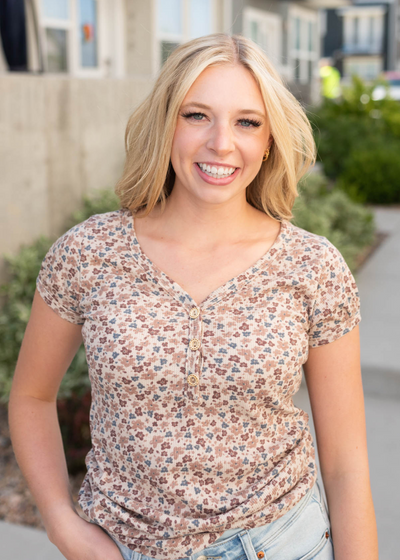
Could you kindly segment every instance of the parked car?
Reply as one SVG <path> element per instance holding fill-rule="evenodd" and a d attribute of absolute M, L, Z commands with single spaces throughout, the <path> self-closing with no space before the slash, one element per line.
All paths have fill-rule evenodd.
<path fill-rule="evenodd" d="M 389 71 L 382 73 L 381 77 L 387 82 L 387 86 L 381 85 L 376 86 L 373 91 L 372 96 L 373 100 L 380 100 L 388 96 L 396 100 L 400 101 L 400 72 L 396 71 Z"/>

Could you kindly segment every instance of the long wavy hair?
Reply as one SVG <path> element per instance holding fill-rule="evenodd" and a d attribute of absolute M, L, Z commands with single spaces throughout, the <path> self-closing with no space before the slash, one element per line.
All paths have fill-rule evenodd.
<path fill-rule="evenodd" d="M 246 196 L 249 204 L 277 220 L 292 219 L 292 209 L 297 193 L 297 183 L 315 161 L 315 145 L 310 124 L 301 105 L 285 86 L 279 75 L 262 50 L 252 41 L 242 36 L 232 36 L 219 33 L 198 38 L 183 44 L 174 50 L 165 63 L 151 92 L 129 118 L 125 134 L 126 160 L 122 175 L 115 187 L 115 191 L 123 207 L 135 212 L 140 210 L 142 215 L 147 215 L 159 202 L 163 208 L 174 184 L 175 174 L 170 161 L 171 149 L 180 106 L 192 84 L 207 67 L 225 64 L 241 64 L 251 73 L 259 87 L 265 106 L 273 139 L 268 160 L 262 163 L 258 174 L 247 187 Z"/>

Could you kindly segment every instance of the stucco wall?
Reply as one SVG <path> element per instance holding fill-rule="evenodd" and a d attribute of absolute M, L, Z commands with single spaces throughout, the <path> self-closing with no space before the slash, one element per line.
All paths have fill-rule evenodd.
<path fill-rule="evenodd" d="M 79 79 L 56 76 L 36 76 L 21 74 L 1 74 L 0 80 L 0 282 L 6 279 L 3 253 L 13 254 L 24 244 L 28 244 L 42 234 L 53 236 L 62 234 L 66 216 L 76 209 L 84 193 L 107 187 L 113 188 L 120 175 L 125 158 L 124 135 L 127 119 L 137 103 L 141 101 L 152 86 L 151 80 L 125 79 Z"/>
<path fill-rule="evenodd" d="M 126 71 L 129 76 L 151 77 L 156 74 L 154 50 L 156 48 L 155 37 L 155 23 L 153 9 L 155 4 L 151 1 L 135 0 L 125 0 L 125 23 L 126 45 Z"/>

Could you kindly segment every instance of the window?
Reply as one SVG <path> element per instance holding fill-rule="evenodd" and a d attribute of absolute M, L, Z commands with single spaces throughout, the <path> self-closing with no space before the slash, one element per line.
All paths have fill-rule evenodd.
<path fill-rule="evenodd" d="M 373 17 L 369 17 L 369 41 L 371 45 L 374 41 L 375 32 L 374 31 L 374 23 L 375 19 Z"/>
<path fill-rule="evenodd" d="M 46 28 L 46 38 L 47 70 L 50 72 L 68 72 L 67 40 L 67 31 L 64 29 L 50 28 Z"/>
<path fill-rule="evenodd" d="M 190 38 L 196 38 L 201 36 L 206 35 L 211 33 L 212 11 L 212 2 L 209 0 L 190 0 Z"/>
<path fill-rule="evenodd" d="M 96 0 L 80 0 L 79 5 L 79 18 L 81 62 L 82 67 L 91 68 L 98 66 L 97 37 L 97 4 Z"/>
<path fill-rule="evenodd" d="M 295 81 L 300 81 L 300 59 L 295 59 L 294 62 L 294 73 Z"/>
<path fill-rule="evenodd" d="M 182 35 L 182 0 L 159 0 L 158 5 L 158 28 L 160 33 L 164 33 L 170 35 Z"/>
<path fill-rule="evenodd" d="M 42 0 L 42 8 L 44 17 L 56 19 L 61 20 L 68 20 L 70 17 L 70 11 L 69 0 Z"/>
<path fill-rule="evenodd" d="M 69 0 L 42 0 L 42 20 L 44 24 L 44 36 L 45 66 L 47 71 L 52 72 L 68 72 L 69 68 L 69 56 L 71 21 L 71 8 Z"/>
<path fill-rule="evenodd" d="M 160 66 L 164 63 L 172 51 L 180 44 L 188 40 L 205 35 L 210 34 L 214 31 L 214 0 L 157 0 L 157 7 L 156 11 L 157 21 L 157 39 L 159 46 L 158 53 Z"/>
<path fill-rule="evenodd" d="M 175 48 L 179 46 L 179 43 L 175 43 L 170 41 L 162 41 L 161 44 L 161 62 L 163 65 L 171 53 Z"/>
<path fill-rule="evenodd" d="M 301 46 L 301 42 L 300 38 L 301 34 L 301 22 L 300 18 L 296 17 L 295 19 L 294 17 L 294 47 L 295 49 L 300 50 Z"/>
<path fill-rule="evenodd" d="M 308 82 L 311 83 L 312 81 L 313 75 L 314 65 L 312 60 L 309 60 L 308 63 Z"/>
<path fill-rule="evenodd" d="M 314 31 L 314 23 L 310 21 L 308 23 L 307 21 L 308 29 L 308 50 L 309 52 L 313 52 L 315 50 L 314 47 L 314 38 L 315 40 Z"/>
<path fill-rule="evenodd" d="M 244 34 L 260 46 L 270 59 L 272 63 L 279 68 L 282 64 L 282 20 L 280 16 L 267 11 L 253 8 L 246 8 L 243 13 L 244 21 Z"/>
<path fill-rule="evenodd" d="M 387 8 L 383 6 L 354 6 L 347 8 L 343 8 L 339 11 L 339 15 L 343 16 L 344 43 L 343 48 L 344 52 L 350 54 L 354 53 L 365 54 L 379 54 L 382 50 L 382 41 L 384 26 L 384 15 Z"/>
<path fill-rule="evenodd" d="M 349 57 L 344 60 L 344 77 L 350 77 L 355 74 L 366 80 L 372 80 L 376 78 L 383 69 L 383 62 L 381 57 L 373 57 L 370 56 L 366 57 Z"/>
<path fill-rule="evenodd" d="M 39 7 L 39 19 L 42 31 L 45 71 L 50 72 L 88 75 L 100 75 L 102 71 L 100 64 L 98 30 L 99 11 L 105 0 L 40 0 Z M 112 6 L 114 10 L 118 9 L 119 1 Z"/>
<path fill-rule="evenodd" d="M 354 17 L 353 20 L 353 45 L 356 46 L 359 44 L 359 19 L 358 17 Z"/>
<path fill-rule="evenodd" d="M 297 7 L 291 9 L 290 27 L 289 32 L 291 50 L 290 55 L 292 76 L 294 81 L 306 84 L 313 82 L 315 62 L 318 58 L 319 54 L 318 40 L 318 14 L 307 10 L 301 10 Z"/>

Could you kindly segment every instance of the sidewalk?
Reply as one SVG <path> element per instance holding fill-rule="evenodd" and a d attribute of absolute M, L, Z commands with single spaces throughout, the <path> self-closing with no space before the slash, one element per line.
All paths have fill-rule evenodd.
<path fill-rule="evenodd" d="M 361 360 L 364 387 L 365 393 L 400 399 L 400 208 L 387 209 L 383 208 L 376 208 L 374 212 L 378 231 L 389 234 L 379 247 L 367 261 L 356 276 L 356 280 L 359 290 L 361 301 L 361 315 L 362 319 L 360 324 Z"/>
<path fill-rule="evenodd" d="M 45 532 L 40 530 L 7 523 L 0 521 L 0 541 L 1 552 L 0 554 L 1 560 L 65 560 L 65 558 L 53 544 L 49 541 Z"/>
<path fill-rule="evenodd" d="M 361 358 L 365 396 L 366 415 L 372 488 L 378 525 L 380 552 L 380 560 L 395 560 L 398 556 L 398 528 L 400 517 L 395 482 L 398 477 L 398 466 L 400 462 L 400 446 L 398 432 L 400 417 L 400 209 L 375 209 L 378 230 L 390 234 L 368 260 L 356 276 L 356 281 L 360 291 L 362 320 L 360 324 L 361 340 Z M 44 532 L 38 530 L 0 522 L 1 560 L 60 560 L 64 558 L 55 546 L 51 544 Z M 295 397 L 295 404 L 307 411 L 312 419 L 307 392 L 304 385 Z"/>

